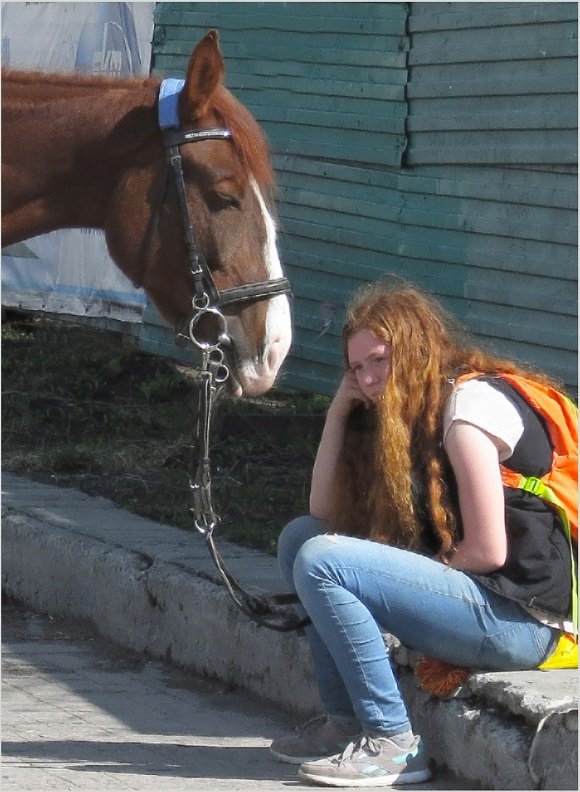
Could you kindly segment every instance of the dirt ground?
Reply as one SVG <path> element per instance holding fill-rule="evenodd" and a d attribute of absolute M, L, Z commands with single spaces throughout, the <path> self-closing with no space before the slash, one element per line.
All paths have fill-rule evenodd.
<path fill-rule="evenodd" d="M 20 313 L 5 314 L 2 331 L 2 468 L 48 483 L 78 488 L 91 495 L 101 495 L 138 514 L 186 529 L 193 529 L 189 506 L 189 482 L 196 402 L 192 373 L 175 363 L 139 352 L 133 339 L 49 319 L 31 318 Z M 262 398 L 248 400 L 222 399 L 217 407 L 212 434 L 212 477 L 215 508 L 221 519 L 219 533 L 229 539 L 272 552 L 283 524 L 306 509 L 311 469 L 328 398 L 275 389 Z"/>

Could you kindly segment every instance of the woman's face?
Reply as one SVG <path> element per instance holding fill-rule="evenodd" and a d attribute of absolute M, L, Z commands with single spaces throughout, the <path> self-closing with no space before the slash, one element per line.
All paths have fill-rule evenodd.
<path fill-rule="evenodd" d="M 350 371 L 354 374 L 358 385 L 364 396 L 373 403 L 377 401 L 384 391 L 391 372 L 392 356 L 392 349 L 391 345 L 370 331 L 363 329 L 357 331 L 348 339 L 347 346 L 348 359 Z"/>

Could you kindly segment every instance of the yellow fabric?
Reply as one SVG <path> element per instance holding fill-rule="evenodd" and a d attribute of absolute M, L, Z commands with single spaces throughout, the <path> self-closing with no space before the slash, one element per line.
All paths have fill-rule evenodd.
<path fill-rule="evenodd" d="M 546 661 L 538 666 L 542 670 L 574 668 L 578 668 L 578 645 L 577 641 L 573 636 L 563 633 L 560 637 L 555 650 Z"/>

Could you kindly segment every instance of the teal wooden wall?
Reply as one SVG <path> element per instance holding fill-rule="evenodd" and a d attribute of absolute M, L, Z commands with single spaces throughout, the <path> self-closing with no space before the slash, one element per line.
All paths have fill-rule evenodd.
<path fill-rule="evenodd" d="M 182 75 L 192 46 L 209 27 L 218 27 L 226 61 L 228 86 L 252 110 L 270 138 L 279 185 L 280 248 L 294 291 L 295 341 L 280 384 L 318 392 L 333 392 L 340 370 L 339 334 L 345 300 L 357 285 L 392 271 L 432 291 L 485 343 L 500 352 L 537 364 L 571 384 L 576 382 L 576 52 L 577 6 L 573 3 L 228 3 L 157 3 L 152 72 L 167 75 Z"/>
<path fill-rule="evenodd" d="M 440 262 L 445 282 L 439 287 L 455 301 L 456 311 L 469 327 L 492 342 L 499 351 L 531 361 L 574 384 L 577 377 L 577 4 L 569 3 L 411 3 L 408 27 L 412 43 L 408 62 L 409 139 L 404 171 L 411 184 L 416 176 L 421 179 L 420 195 L 413 189 L 415 203 L 421 205 L 422 217 L 416 216 L 413 234 L 430 239 L 432 261 Z"/>

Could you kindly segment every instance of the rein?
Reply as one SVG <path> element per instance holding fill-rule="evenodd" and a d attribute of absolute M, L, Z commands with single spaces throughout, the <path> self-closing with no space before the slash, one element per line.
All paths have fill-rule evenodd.
<path fill-rule="evenodd" d="M 167 163 L 165 182 L 161 204 L 164 200 L 168 182 L 171 176 L 176 189 L 187 250 L 189 267 L 194 281 L 194 295 L 192 299 L 192 313 L 188 323 L 187 334 L 180 332 L 177 337 L 186 337 L 201 354 L 201 365 L 197 375 L 197 417 L 194 442 L 192 446 L 192 468 L 195 472 L 189 483 L 192 499 L 190 510 L 193 514 L 195 528 L 204 536 L 211 556 L 233 601 L 247 616 L 260 625 L 281 632 L 299 629 L 309 623 L 309 619 L 300 617 L 295 612 L 281 606 L 298 602 L 294 594 L 265 596 L 252 595 L 245 591 L 228 570 L 215 543 L 214 530 L 220 521 L 213 508 L 211 492 L 210 437 L 212 413 L 215 400 L 230 375 L 224 348 L 231 348 L 233 343 L 228 331 L 227 319 L 221 309 L 224 305 L 267 299 L 280 294 L 290 294 L 291 288 L 287 278 L 274 279 L 218 290 L 206 260 L 197 241 L 187 202 L 180 147 L 206 140 L 230 140 L 231 132 L 226 127 L 179 130 L 178 98 L 184 84 L 184 80 L 168 79 L 161 84 L 159 99 L 159 125 L 162 131 Z M 208 341 L 196 335 L 197 326 L 202 318 L 210 318 L 215 328 L 215 341 Z M 158 219 L 158 212 L 152 219 L 147 238 L 155 231 Z"/>

